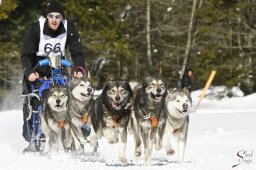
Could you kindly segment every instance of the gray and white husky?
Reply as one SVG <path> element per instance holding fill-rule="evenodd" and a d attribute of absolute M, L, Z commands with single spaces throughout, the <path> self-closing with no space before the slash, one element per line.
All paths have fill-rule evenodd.
<path fill-rule="evenodd" d="M 64 148 L 69 146 L 70 144 L 71 146 L 72 138 L 69 132 L 70 123 L 69 125 L 69 123 L 70 119 L 68 113 L 68 105 L 69 95 L 67 87 L 52 86 L 48 91 L 45 97 L 43 97 L 43 105 L 42 110 L 40 113 L 41 125 L 42 131 L 45 135 L 45 146 L 43 152 L 45 154 L 49 152 L 51 148 L 51 143 L 56 142 L 58 147 L 59 152 L 64 152 Z M 65 138 L 62 137 L 65 136 Z M 62 134 L 65 133 L 64 135 Z"/>
<path fill-rule="evenodd" d="M 107 139 L 108 143 L 112 144 L 116 143 L 120 140 L 119 155 L 119 160 L 124 164 L 128 163 L 125 153 L 127 140 L 127 128 L 131 111 L 130 108 L 133 96 L 133 93 L 130 86 L 126 81 L 120 80 L 112 80 L 105 85 L 101 94 L 96 100 L 94 106 L 91 117 L 93 128 L 90 137 L 90 141 L 93 146 L 97 148 L 97 140 L 103 136 Z"/>
<path fill-rule="evenodd" d="M 183 163 L 185 150 L 187 139 L 188 130 L 189 122 L 189 113 L 191 110 L 191 104 L 192 106 L 189 90 L 186 88 L 183 89 L 175 89 L 170 91 L 167 96 L 165 101 L 166 105 L 166 109 L 167 117 L 166 124 L 164 132 L 163 143 L 165 149 L 167 153 L 167 155 L 171 155 L 175 152 L 171 145 L 171 141 L 175 135 L 178 139 L 177 138 L 178 144 L 178 161 L 179 163 Z"/>
<path fill-rule="evenodd" d="M 88 143 L 86 137 L 90 134 L 90 129 L 89 129 L 91 125 L 90 120 L 90 112 L 94 102 L 93 97 L 93 93 L 94 91 L 91 84 L 90 79 L 82 77 L 84 78 L 74 78 L 69 82 L 69 86 L 71 95 L 70 104 L 70 110 L 71 124 L 70 131 L 73 137 L 75 145 L 76 151 L 76 152 L 80 154 L 84 152 L 83 147 L 80 145 Z M 85 132 L 89 134 L 84 135 Z"/>
<path fill-rule="evenodd" d="M 143 87 L 139 88 L 135 93 L 134 106 L 134 112 L 132 113 L 131 120 L 132 118 L 131 125 L 134 133 L 135 145 L 135 156 L 137 157 L 141 156 L 141 138 L 144 145 L 144 161 L 145 165 L 151 165 L 151 156 L 153 148 L 153 144 L 156 142 L 155 148 L 158 150 L 162 147 L 163 128 L 165 124 L 165 119 L 164 106 L 165 98 L 167 94 L 167 86 L 165 82 L 162 77 L 158 76 L 152 77 L 154 76 L 149 76 L 144 79 Z"/>

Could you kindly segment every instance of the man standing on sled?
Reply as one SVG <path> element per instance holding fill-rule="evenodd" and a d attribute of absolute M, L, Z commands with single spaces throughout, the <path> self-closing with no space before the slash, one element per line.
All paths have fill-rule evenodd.
<path fill-rule="evenodd" d="M 63 56 L 68 45 L 69 47 L 75 70 L 74 75 L 75 77 L 80 78 L 87 75 L 87 70 L 85 64 L 83 49 L 82 45 L 80 41 L 78 33 L 72 23 L 66 20 L 62 6 L 56 1 L 51 1 L 48 6 L 47 11 L 47 18 L 39 18 L 36 22 L 32 23 L 28 29 L 27 29 L 23 39 L 23 46 L 21 54 L 21 63 L 23 67 L 24 75 L 22 86 L 22 95 L 30 94 L 32 92 L 31 88 L 31 84 L 38 79 L 44 77 L 49 78 L 51 75 L 51 71 L 50 66 L 37 67 L 35 71 L 33 69 L 39 61 L 44 59 L 50 51 L 55 50 L 53 51 L 60 50 Z M 31 99 L 25 98 L 23 109 L 23 121 L 24 121 L 22 134 L 26 141 L 31 141 L 30 137 L 32 132 L 32 122 L 31 118 L 27 122 L 26 120 L 29 116 L 29 103 L 35 108 L 37 107 L 39 101 L 35 100 L 27 101 Z M 35 148 L 31 148 L 30 146 L 23 151 L 35 151 Z"/>

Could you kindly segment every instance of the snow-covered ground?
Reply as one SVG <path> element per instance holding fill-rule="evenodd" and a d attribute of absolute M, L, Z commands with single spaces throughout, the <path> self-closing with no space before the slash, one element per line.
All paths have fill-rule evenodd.
<path fill-rule="evenodd" d="M 134 160 L 134 144 L 133 137 L 129 134 L 126 154 L 130 164 L 124 166 L 117 161 L 119 144 L 109 145 L 104 138 L 99 141 L 99 157 L 95 158 L 90 156 L 92 149 L 89 145 L 85 147 L 85 155 L 81 156 L 76 156 L 72 153 L 66 154 L 59 154 L 55 151 L 48 156 L 42 156 L 30 153 L 24 154 L 21 151 L 28 145 L 21 136 L 22 118 L 22 110 L 13 110 L 0 112 L 0 132 L 1 136 L 0 141 L 0 170 L 12 170 L 16 169 L 21 170 L 44 170 L 48 169 L 55 170 L 66 170 L 73 169 L 77 170 L 94 169 L 100 170 L 111 169 L 133 169 L 147 170 L 162 169 L 205 170 L 226 170 L 230 169 L 256 170 L 256 93 L 245 97 L 217 100 L 204 99 L 196 112 L 190 114 L 190 121 L 188 141 L 185 156 L 185 163 L 181 166 L 175 162 L 177 155 L 167 156 L 163 150 L 153 152 L 152 159 L 153 157 L 152 166 L 148 167 L 143 165 L 143 156 L 138 160 Z M 201 91 L 196 91 L 192 93 L 193 105 L 197 103 Z M 231 167 L 238 164 L 235 168 Z M 176 149 L 176 143 L 173 143 L 175 147 Z"/>

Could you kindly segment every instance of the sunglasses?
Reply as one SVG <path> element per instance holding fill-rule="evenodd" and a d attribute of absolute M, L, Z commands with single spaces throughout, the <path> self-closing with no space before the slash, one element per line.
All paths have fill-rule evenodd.
<path fill-rule="evenodd" d="M 63 17 L 62 16 L 61 14 L 56 15 L 50 14 L 46 15 L 48 16 L 48 18 L 59 20 Z"/>

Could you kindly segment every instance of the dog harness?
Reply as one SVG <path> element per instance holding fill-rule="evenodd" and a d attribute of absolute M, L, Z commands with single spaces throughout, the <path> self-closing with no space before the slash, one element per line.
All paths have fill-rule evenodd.
<path fill-rule="evenodd" d="M 82 119 L 82 122 L 86 124 L 87 123 L 89 118 L 88 119 L 89 116 L 88 115 L 86 116 L 84 115 Z"/>
<path fill-rule="evenodd" d="M 120 116 L 115 116 L 112 112 L 108 111 L 105 105 L 103 103 L 103 111 L 107 116 L 111 116 L 112 119 L 114 123 L 113 129 L 122 117 L 124 115 L 122 114 L 118 115 Z M 129 109 L 130 103 L 129 103 L 128 102 L 127 107 L 124 108 L 124 110 L 128 110 Z"/>
<path fill-rule="evenodd" d="M 44 90 L 48 90 L 51 84 L 52 84 L 55 82 L 51 79 L 46 80 L 42 79 L 37 80 L 41 83 L 42 83 L 39 89 L 38 90 L 38 94 L 41 99 L 42 97 L 42 93 Z M 67 84 L 67 80 L 63 79 L 60 79 L 56 81 L 56 84 L 64 86 L 68 85 Z"/>
<path fill-rule="evenodd" d="M 152 127 L 157 127 L 158 123 L 158 118 L 154 117 L 152 117 L 148 118 L 152 121 L 151 122 Z"/>
<path fill-rule="evenodd" d="M 174 124 L 173 121 L 170 120 L 169 116 L 167 116 L 167 119 L 170 124 L 173 128 L 173 133 L 172 131 L 173 135 L 175 133 L 179 130 L 180 130 L 180 126 L 179 128 L 174 128 Z M 183 127 L 184 122 L 182 125 Z"/>
<path fill-rule="evenodd" d="M 146 107 L 145 109 L 141 109 L 144 114 L 143 118 L 146 120 L 147 119 L 149 119 L 151 122 L 151 126 L 153 127 L 157 127 L 158 125 L 158 120 L 161 114 L 162 110 L 161 108 L 156 116 L 151 116 L 151 114 Z"/>
<path fill-rule="evenodd" d="M 150 113 L 147 114 L 151 117 L 148 118 L 151 120 L 151 126 L 153 127 L 157 127 L 158 123 L 158 120 L 161 114 L 161 109 L 156 117 L 150 116 Z"/>
<path fill-rule="evenodd" d="M 75 112 L 73 108 L 71 107 L 72 112 L 79 118 L 81 118 L 82 122 L 85 124 L 87 124 L 89 120 L 90 111 L 87 115 L 82 116 Z"/>
<path fill-rule="evenodd" d="M 58 125 L 59 125 L 59 127 L 63 129 L 65 124 L 64 120 L 61 120 Z"/>

